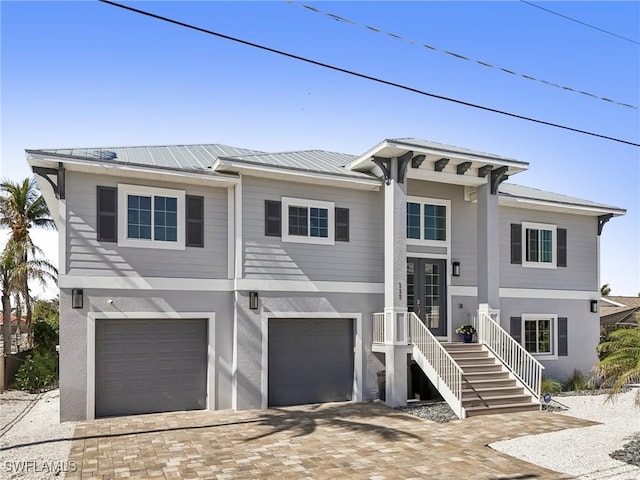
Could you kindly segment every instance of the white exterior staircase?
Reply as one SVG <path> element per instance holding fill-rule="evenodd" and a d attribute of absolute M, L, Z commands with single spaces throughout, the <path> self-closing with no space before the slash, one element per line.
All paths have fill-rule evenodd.
<path fill-rule="evenodd" d="M 481 344 L 473 343 L 442 343 L 443 347 L 461 368 L 463 373 L 462 384 L 462 406 L 467 416 L 474 416 L 487 414 L 529 411 L 535 411 L 540 409 L 540 404 L 533 402 L 532 395 L 521 386 L 519 386 L 514 378 L 510 378 L 509 372 L 505 370 L 500 362 L 486 349 Z"/>
<path fill-rule="evenodd" d="M 543 366 L 509 335 L 499 324 L 499 312 L 482 305 L 477 317 L 478 343 L 441 343 L 413 312 L 397 313 L 394 320 L 402 330 L 408 332 L 407 338 L 413 358 L 459 418 L 490 414 L 540 410 L 540 388 Z M 374 314 L 374 346 L 384 344 L 387 334 L 384 314 Z"/>

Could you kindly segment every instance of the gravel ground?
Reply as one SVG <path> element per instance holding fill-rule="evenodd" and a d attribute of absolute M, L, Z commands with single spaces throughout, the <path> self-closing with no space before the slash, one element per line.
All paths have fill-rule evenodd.
<path fill-rule="evenodd" d="M 447 403 L 443 401 L 437 402 L 421 402 L 405 407 L 398 407 L 397 409 L 415 416 L 440 423 L 445 423 L 453 420 L 457 420 L 458 418 L 450 408 Z"/>
<path fill-rule="evenodd" d="M 558 400 L 568 407 L 569 411 L 549 414 L 565 414 L 602 423 L 601 425 L 525 437 L 494 443 L 490 447 L 512 456 L 553 470 L 575 476 L 583 480 L 605 479 L 610 480 L 640 480 L 640 467 L 628 464 L 611 457 L 610 454 L 621 449 L 640 433 L 640 410 L 632 404 L 637 391 L 634 390 L 620 394 L 615 401 L 606 402 L 606 395 L 568 396 L 563 397 Z M 637 449 L 640 445 L 637 443 L 629 448 L 624 448 L 625 452 L 636 452 L 631 454 L 635 459 L 640 453 Z"/>
<path fill-rule="evenodd" d="M 40 394 L 31 394 L 19 391 L 5 391 L 0 396 L 0 479 L 46 480 L 56 478 L 64 478 L 64 472 L 75 467 L 67 462 L 75 424 L 71 422 L 59 423 L 59 389 Z"/>

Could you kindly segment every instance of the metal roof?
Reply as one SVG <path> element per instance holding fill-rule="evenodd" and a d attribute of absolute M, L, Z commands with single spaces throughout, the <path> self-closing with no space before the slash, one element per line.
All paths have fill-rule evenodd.
<path fill-rule="evenodd" d="M 499 194 L 506 197 L 520 198 L 550 202 L 565 205 L 571 205 L 596 208 L 617 211 L 621 213 L 626 211 L 618 207 L 598 203 L 587 200 L 546 191 L 540 190 L 535 188 L 518 185 L 504 182 L 499 187 Z"/>
<path fill-rule="evenodd" d="M 359 178 L 376 178 L 371 175 L 359 172 L 348 170 L 343 167 L 357 157 L 352 155 L 321 150 L 309 150 L 305 151 L 299 151 L 272 153 L 255 154 L 229 157 L 221 157 L 222 163 L 226 160 L 242 162 L 241 163 L 283 168 L 291 170 L 304 171 L 313 173 L 330 174 Z"/>
<path fill-rule="evenodd" d="M 95 161 L 116 163 L 179 170 L 196 170 L 212 172 L 209 168 L 219 156 L 232 156 L 265 153 L 259 151 L 216 144 L 204 144 L 201 145 L 136 146 L 69 149 L 50 149 L 26 150 L 30 153 Z"/>

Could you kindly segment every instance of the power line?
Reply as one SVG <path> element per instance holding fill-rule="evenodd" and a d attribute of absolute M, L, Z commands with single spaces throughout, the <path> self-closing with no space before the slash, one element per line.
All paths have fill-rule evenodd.
<path fill-rule="evenodd" d="M 599 31 L 604 33 L 635 44 L 640 45 L 640 42 L 634 40 L 601 28 L 573 18 L 548 9 L 541 6 L 525 0 L 520 0 L 521 2 L 531 6 L 566 19 L 582 25 Z"/>
<path fill-rule="evenodd" d="M 635 143 L 630 141 L 583 130 L 496 109 L 456 99 L 427 92 L 408 86 L 375 77 L 339 67 L 314 60 L 234 37 L 183 22 L 108 0 L 99 0 L 99 2 L 107 4 L 162 21 L 242 44 L 325 68 L 393 87 L 425 96 L 442 100 L 523 120 L 566 130 L 629 145 L 640 147 L 640 143 Z"/>
<path fill-rule="evenodd" d="M 440 49 L 431 45 L 412 40 L 395 33 L 389 32 L 377 27 L 366 24 L 360 24 L 350 19 L 329 12 L 323 11 L 313 6 L 302 4 L 289 0 L 285 0 L 287 3 L 305 8 L 309 11 L 323 15 L 333 20 L 348 24 L 354 26 L 358 26 L 370 31 L 414 45 L 421 46 L 429 50 L 434 51 L 448 55 L 460 60 L 464 60 L 474 62 L 484 67 L 492 68 L 507 74 L 521 77 L 528 80 L 542 83 L 562 90 L 580 94 L 613 104 L 629 108 L 637 109 L 637 106 L 617 101 L 588 92 L 555 83 L 526 74 L 518 73 L 510 69 L 494 65 L 486 61 L 471 58 L 465 55 L 447 50 Z"/>

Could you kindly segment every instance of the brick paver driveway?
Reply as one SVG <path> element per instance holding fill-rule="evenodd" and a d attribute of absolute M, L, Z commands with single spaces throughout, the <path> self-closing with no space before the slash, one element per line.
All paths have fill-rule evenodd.
<path fill-rule="evenodd" d="M 559 479 L 568 477 L 494 451 L 485 445 L 502 439 L 592 425 L 589 421 L 541 412 L 486 416 L 439 424 L 408 415 L 379 404 L 334 403 L 330 404 L 251 411 L 183 412 L 113 418 L 80 423 L 76 427 L 69 460 L 77 462 L 78 470 L 67 474 L 68 479 L 86 478 L 107 479 L 116 478 L 245 479 L 250 478 L 377 479 Z"/>

